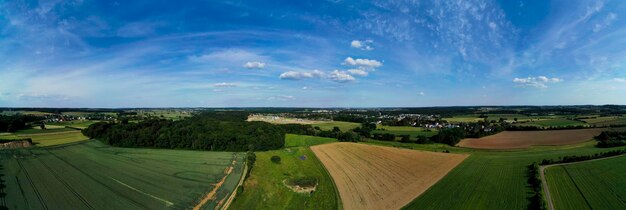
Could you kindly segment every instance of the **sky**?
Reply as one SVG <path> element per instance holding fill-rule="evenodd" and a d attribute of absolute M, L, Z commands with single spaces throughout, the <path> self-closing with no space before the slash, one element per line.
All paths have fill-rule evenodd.
<path fill-rule="evenodd" d="M 524 1 L 514 0 L 420 1 L 416 0 L 396 1 L 293 0 L 277 1 L 175 1 L 155 0 L 137 1 L 87 0 L 62 1 L 56 0 L 0 0 L 0 107 L 333 107 L 413 107 L 434 106 L 626 104 L 626 1 Z"/>

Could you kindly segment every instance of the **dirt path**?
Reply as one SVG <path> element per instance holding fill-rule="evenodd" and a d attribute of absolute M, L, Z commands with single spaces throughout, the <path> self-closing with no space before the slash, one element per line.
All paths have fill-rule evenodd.
<path fill-rule="evenodd" d="M 575 164 L 587 162 L 591 162 L 601 160 L 615 158 L 619 157 L 626 156 L 626 154 L 622 154 L 622 155 L 613 156 L 589 160 L 581 161 L 566 163 L 552 164 L 550 165 L 540 166 L 540 176 L 542 181 L 542 185 L 544 190 L 548 204 L 548 209 L 550 210 L 554 210 L 554 206 L 550 194 L 545 176 L 545 169 L 555 166 L 559 166 Z"/>
<path fill-rule="evenodd" d="M 232 172 L 236 163 L 236 160 L 232 160 L 232 165 L 225 169 L 224 174 L 225 174 L 220 181 L 216 184 L 212 191 L 211 191 L 192 209 L 195 210 L 199 210 L 210 200 L 214 200 L 218 190 L 223 185 L 227 178 Z"/>
<path fill-rule="evenodd" d="M 241 186 L 243 185 L 248 168 L 247 164 L 244 165 L 244 170 L 242 174 L 239 182 L 237 186 L 233 192 L 232 191 L 231 195 L 226 202 L 222 207 L 222 209 L 227 210 L 234 199 L 236 197 L 237 193 L 237 189 Z"/>

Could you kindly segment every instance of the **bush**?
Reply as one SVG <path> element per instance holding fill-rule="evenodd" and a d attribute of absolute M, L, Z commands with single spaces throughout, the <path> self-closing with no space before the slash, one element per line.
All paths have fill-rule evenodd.
<path fill-rule="evenodd" d="M 271 159 L 272 162 L 276 164 L 280 164 L 281 160 L 282 159 L 278 156 L 272 156 Z"/>

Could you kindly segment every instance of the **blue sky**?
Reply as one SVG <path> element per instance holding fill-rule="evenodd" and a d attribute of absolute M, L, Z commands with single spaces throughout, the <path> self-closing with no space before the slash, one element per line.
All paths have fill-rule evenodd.
<path fill-rule="evenodd" d="M 64 1 L 49 0 L 33 1 L 0 1 L 0 106 L 51 107 L 254 107 L 262 106 L 343 107 L 492 105 L 626 104 L 626 1 L 518 1 L 514 0 L 436 1 L 209 1 L 94 1 L 86 0 Z"/>

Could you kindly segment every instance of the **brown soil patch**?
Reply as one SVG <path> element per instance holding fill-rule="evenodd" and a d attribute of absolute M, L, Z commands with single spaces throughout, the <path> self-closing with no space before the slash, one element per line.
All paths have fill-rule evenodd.
<path fill-rule="evenodd" d="M 287 180 L 283 180 L 283 184 L 287 187 L 293 191 L 297 193 L 309 193 L 309 194 L 315 191 L 318 184 L 317 183 L 313 186 L 307 186 L 291 185 L 287 183 L 289 181 Z"/>
<path fill-rule="evenodd" d="M 6 149 L 23 148 L 30 147 L 33 145 L 28 141 L 27 141 L 16 140 L 12 141 L 4 143 L 0 143 L 0 149 Z"/>
<path fill-rule="evenodd" d="M 312 146 L 311 149 L 325 166 L 332 177 L 338 189 L 344 209 L 348 210 L 355 209 L 400 209 L 425 191 L 446 175 L 450 171 L 465 159 L 469 155 L 429 152 L 344 142 Z"/>
<path fill-rule="evenodd" d="M 200 210 L 207 202 L 211 200 L 215 200 L 215 198 L 217 191 L 224 183 L 229 174 L 233 171 L 236 162 L 234 159 L 231 166 L 227 167 L 224 171 L 225 175 L 219 182 L 215 184 L 215 186 L 212 191 L 211 191 L 192 209 L 195 210 Z"/>
<path fill-rule="evenodd" d="M 564 145 L 580 143 L 593 139 L 593 137 L 600 134 L 603 129 L 600 128 L 596 129 L 583 129 L 561 130 L 537 131 L 506 131 L 493 135 L 481 138 L 470 138 L 464 139 L 456 146 L 473 148 L 494 149 L 506 149 L 527 148 L 531 146 L 541 146 Z"/>

